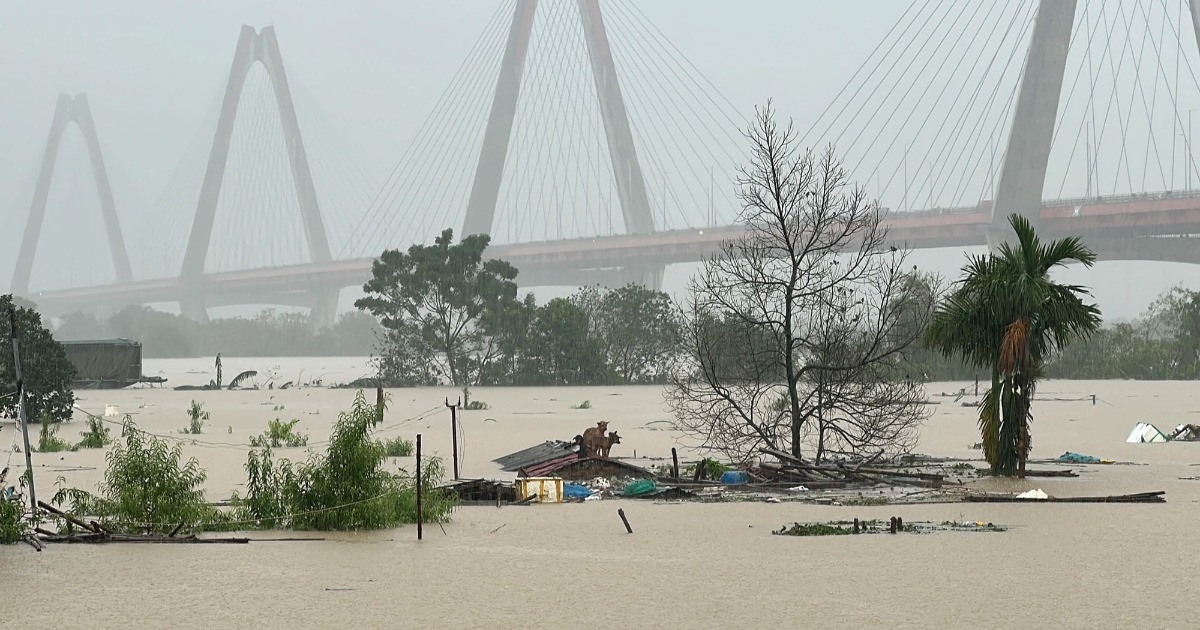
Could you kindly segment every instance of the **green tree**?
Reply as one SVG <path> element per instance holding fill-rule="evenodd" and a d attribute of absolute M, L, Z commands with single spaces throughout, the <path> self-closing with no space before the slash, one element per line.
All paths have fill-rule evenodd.
<path fill-rule="evenodd" d="M 974 367 L 991 370 L 992 385 L 980 407 L 980 422 L 985 455 L 995 475 L 1024 476 L 1026 458 L 1030 449 L 1031 404 L 1038 379 L 1052 353 L 1095 333 L 1101 324 L 1100 313 L 1095 305 L 1083 302 L 1091 294 L 1085 287 L 1056 283 L 1049 275 L 1053 269 L 1075 262 L 1090 267 L 1096 260 L 1095 254 L 1076 236 L 1042 243 L 1028 219 L 1014 213 L 1008 220 L 1016 235 L 1016 244 L 1003 243 L 995 254 L 971 256 L 956 287 L 939 306 L 926 336 L 927 344 L 947 356 L 958 356 Z"/>
<path fill-rule="evenodd" d="M 522 382 L 528 384 L 565 385 L 593 384 L 603 382 L 608 371 L 601 340 L 590 335 L 588 315 L 582 308 L 567 299 L 557 298 L 538 308 L 530 328 L 523 357 Z"/>
<path fill-rule="evenodd" d="M 588 313 L 592 337 L 602 340 L 605 360 L 620 381 L 627 383 L 660 383 L 666 380 L 672 360 L 679 351 L 681 326 L 678 310 L 667 294 L 636 284 L 629 284 L 613 290 L 601 290 L 595 287 L 584 288 L 571 299 Z"/>
<path fill-rule="evenodd" d="M 454 245 L 452 230 L 446 229 L 430 246 L 414 245 L 406 252 L 386 249 L 373 264 L 373 277 L 362 287 L 366 295 L 354 304 L 379 318 L 384 328 L 400 335 L 390 343 L 385 343 L 380 352 L 404 354 L 395 360 L 399 370 L 409 370 L 422 361 L 429 365 L 434 375 L 455 385 L 477 384 L 487 365 L 498 357 L 497 330 L 506 315 L 517 303 L 516 268 L 504 260 L 482 258 L 490 240 L 487 235 L 469 235 Z M 414 377 L 425 376 L 419 372 Z"/>
<path fill-rule="evenodd" d="M 25 400 L 27 416 L 33 420 L 46 414 L 56 422 L 69 420 L 72 415 L 75 399 L 71 386 L 77 372 L 63 348 L 43 325 L 40 315 L 34 308 L 18 306 L 11 295 L 0 295 L 0 317 L 5 334 L 1 336 L 5 342 L 0 353 L 0 414 L 14 417 L 17 413 L 17 398 L 8 394 L 17 392 L 13 353 L 9 344 L 9 314 L 11 309 L 15 312 L 21 356 L 22 372 L 26 394 Z"/>

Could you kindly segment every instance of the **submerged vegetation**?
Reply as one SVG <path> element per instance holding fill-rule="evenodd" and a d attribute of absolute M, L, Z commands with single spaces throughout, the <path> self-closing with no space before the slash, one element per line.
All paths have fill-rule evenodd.
<path fill-rule="evenodd" d="M 272 449 L 276 439 L 283 445 L 305 445 L 308 437 L 294 431 L 295 422 L 273 421 L 246 458 L 247 491 L 244 497 L 233 495 L 232 510 L 220 510 L 206 500 L 203 487 L 208 475 L 196 458 L 183 459 L 181 444 L 141 431 L 128 415 L 123 422 L 123 438 L 107 455 L 107 469 L 95 492 L 61 486 L 51 502 L 77 515 L 94 518 L 111 531 L 133 533 L 142 531 L 167 532 L 184 526 L 192 531 L 267 528 L 320 530 L 380 529 L 416 521 L 416 480 L 404 470 L 385 470 L 390 452 L 412 448 L 408 440 L 381 441 L 370 434 L 383 417 L 374 403 L 368 403 L 360 390 L 351 409 L 338 416 L 326 451 L 299 462 L 275 458 Z M 443 479 L 442 462 L 431 456 L 422 462 L 423 516 L 428 523 L 448 521 L 455 498 L 437 488 Z M 102 424 L 85 434 L 85 439 L 98 440 L 107 435 Z M 198 419 L 203 410 L 194 403 L 190 415 Z"/>
<path fill-rule="evenodd" d="M 106 457 L 107 469 L 96 493 L 74 488 L 60 488 L 51 501 L 56 505 L 69 507 L 69 511 L 98 518 L 100 523 L 112 531 L 134 533 L 148 527 L 151 531 L 169 531 L 179 523 L 194 529 L 212 528 L 214 524 L 227 520 L 227 516 L 206 503 L 202 487 L 208 476 L 194 457 L 184 461 L 180 444 L 169 445 L 166 440 L 140 430 L 130 417 L 126 417 L 123 428 L 124 441 L 115 444 Z"/>
<path fill-rule="evenodd" d="M 256 449 L 249 453 L 246 465 L 248 479 L 246 496 L 235 501 L 260 527 L 317 530 L 382 529 L 416 521 L 416 486 L 413 477 L 384 470 L 387 454 L 384 444 L 370 436 L 371 429 L 383 419 L 376 405 L 368 403 L 360 390 L 350 411 L 342 413 L 334 426 L 327 451 L 299 463 L 274 458 L 270 448 Z M 422 480 L 424 498 L 423 513 L 428 522 L 446 521 L 454 504 L 454 498 L 436 488 L 442 479 L 441 462 L 435 457 L 424 461 Z"/>
<path fill-rule="evenodd" d="M 308 435 L 295 430 L 295 425 L 299 422 L 298 418 L 285 423 L 278 419 L 269 421 L 267 430 L 262 434 L 250 437 L 250 446 L 257 448 L 269 447 L 274 448 L 287 447 L 291 448 L 307 446 L 308 441 Z"/>

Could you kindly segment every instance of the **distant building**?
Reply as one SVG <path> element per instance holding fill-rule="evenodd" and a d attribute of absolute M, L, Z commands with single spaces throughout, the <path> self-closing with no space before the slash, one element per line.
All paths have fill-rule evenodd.
<path fill-rule="evenodd" d="M 76 369 L 76 379 L 72 386 L 76 389 L 118 389 L 139 383 L 164 383 L 165 379 L 161 377 L 147 377 L 142 374 L 142 345 L 136 341 L 126 339 L 104 340 L 67 341 L 61 342 L 69 359 Z"/>

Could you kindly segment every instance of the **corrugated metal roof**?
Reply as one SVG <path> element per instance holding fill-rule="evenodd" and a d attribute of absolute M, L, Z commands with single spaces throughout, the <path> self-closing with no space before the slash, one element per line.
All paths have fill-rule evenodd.
<path fill-rule="evenodd" d="M 525 467 L 536 465 L 554 459 L 561 458 L 566 452 L 574 450 L 575 444 L 571 442 L 565 442 L 557 440 L 553 440 L 492 460 L 501 466 L 502 471 L 513 472 Z"/>
<path fill-rule="evenodd" d="M 600 472 L 602 476 L 620 475 L 640 478 L 654 478 L 654 474 L 645 469 L 614 459 L 607 459 L 595 457 L 581 458 L 575 452 L 567 456 L 522 468 L 519 473 L 525 476 L 558 476 L 568 479 L 589 478 Z"/>
<path fill-rule="evenodd" d="M 521 467 L 519 472 L 524 476 L 531 477 L 536 477 L 545 476 L 563 467 L 564 465 L 579 459 L 578 453 L 573 452 L 560 457 L 546 461 L 527 466 Z"/>

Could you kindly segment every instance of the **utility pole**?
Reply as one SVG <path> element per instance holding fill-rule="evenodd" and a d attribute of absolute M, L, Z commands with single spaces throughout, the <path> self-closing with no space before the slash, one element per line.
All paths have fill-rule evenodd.
<path fill-rule="evenodd" d="M 456 412 L 462 403 L 461 397 L 453 406 L 449 402 L 447 397 L 445 400 L 445 406 L 450 409 L 451 415 L 453 462 L 453 477 L 456 481 L 460 478 L 459 473 L 459 457 L 457 435 L 457 421 Z"/>
<path fill-rule="evenodd" d="M 421 459 L 422 461 L 422 438 L 421 434 L 417 434 L 416 439 L 416 500 L 417 522 L 417 539 L 422 541 L 423 533 L 422 490 Z"/>
<path fill-rule="evenodd" d="M 32 467 L 31 452 L 28 429 L 28 418 L 25 405 L 25 394 L 21 368 L 15 306 L 10 304 L 9 313 L 10 335 L 14 360 L 14 367 L 17 389 L 19 417 L 22 430 L 29 488 L 31 511 L 36 520 L 38 505 L 36 497 Z"/>

